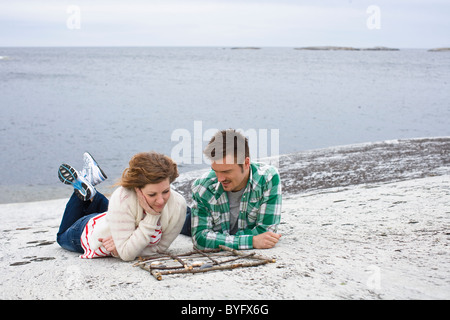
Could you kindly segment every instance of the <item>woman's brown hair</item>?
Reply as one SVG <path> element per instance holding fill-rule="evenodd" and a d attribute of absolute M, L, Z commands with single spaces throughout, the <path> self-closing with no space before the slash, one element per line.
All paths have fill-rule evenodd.
<path fill-rule="evenodd" d="M 178 173 L 177 164 L 172 159 L 162 154 L 154 152 L 142 152 L 133 156 L 129 162 L 129 167 L 125 169 L 120 180 L 117 184 L 125 188 L 142 188 L 148 184 L 156 184 L 168 178 L 171 184 L 179 175 Z"/>

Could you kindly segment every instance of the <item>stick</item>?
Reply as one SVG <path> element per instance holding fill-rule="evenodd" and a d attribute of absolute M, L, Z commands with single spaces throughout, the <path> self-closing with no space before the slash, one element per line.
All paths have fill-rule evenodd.
<path fill-rule="evenodd" d="M 248 258 L 253 256 L 256 254 L 254 253 L 249 253 L 251 254 L 239 256 L 226 260 L 220 262 L 220 264 L 222 264 L 234 261 L 240 259 Z"/>
<path fill-rule="evenodd" d="M 181 264 L 182 264 L 184 268 L 190 270 L 188 269 L 192 269 L 192 266 L 188 266 L 182 259 L 175 255 L 171 254 L 169 254 L 170 257 L 176 260 Z"/>
<path fill-rule="evenodd" d="M 140 267 L 140 268 L 146 271 L 151 272 L 149 273 L 153 275 L 151 276 L 153 276 L 158 280 L 162 280 L 162 277 L 156 272 L 152 270 L 150 270 L 152 269 L 144 264 L 142 264 L 138 266 Z"/>
<path fill-rule="evenodd" d="M 239 256 L 225 260 L 221 261 L 218 261 L 209 256 L 205 254 L 202 256 L 209 258 L 212 262 L 213 260 L 214 264 L 219 265 L 227 263 L 241 259 L 243 259 L 251 257 L 255 255 L 255 253 L 250 253 L 250 254 Z M 150 265 L 150 269 L 153 270 L 168 270 L 181 269 L 185 266 L 166 266 Z M 198 266 L 192 266 L 191 267 L 195 268 Z M 145 262 L 140 262 L 143 263 L 147 263 Z"/>
<path fill-rule="evenodd" d="M 196 251 L 197 252 L 205 257 L 206 257 L 214 263 L 214 264 L 219 265 L 220 263 L 216 260 L 211 257 L 205 253 L 197 249 L 195 249 Z"/>
<path fill-rule="evenodd" d="M 221 245 L 219 245 L 219 248 L 223 250 L 231 252 L 235 255 L 241 256 L 245 255 L 245 253 L 237 251 L 237 250 Z M 274 263 L 276 262 L 276 259 L 272 258 L 270 258 L 260 255 L 254 255 L 253 257 L 260 260 L 264 260 L 269 262 Z"/>
<path fill-rule="evenodd" d="M 178 269 L 182 269 L 185 267 L 183 266 L 154 266 L 150 265 L 150 269 L 153 270 L 169 270 Z M 193 267 L 191 266 L 190 266 L 191 268 Z"/>
<path fill-rule="evenodd" d="M 161 273 L 156 271 L 151 271 L 150 273 L 159 281 L 163 280 L 162 279 Z"/>
<path fill-rule="evenodd" d="M 259 261 L 251 262 L 234 264 L 230 265 L 222 266 L 224 265 L 219 265 L 213 266 L 209 268 L 197 269 L 189 269 L 191 270 L 185 269 L 176 270 L 160 271 L 158 272 L 154 271 L 150 271 L 153 276 L 158 280 L 162 280 L 162 276 L 165 275 L 177 274 L 190 273 L 202 273 L 217 270 L 229 270 L 237 268 L 246 267 L 252 267 L 270 263 L 270 261 L 268 260 L 261 260 Z M 148 269 L 144 269 L 147 270 L 148 272 Z"/>
<path fill-rule="evenodd" d="M 150 260 L 158 259 L 162 258 L 167 257 L 171 258 L 171 254 L 168 252 L 158 252 L 160 253 L 159 255 L 147 256 L 141 257 L 143 256 L 139 256 L 138 259 L 139 262 L 142 262 Z M 200 250 L 196 251 L 192 251 L 187 253 L 182 254 L 178 254 L 179 257 L 189 256 L 194 254 L 198 254 Z M 219 252 L 222 250 L 218 249 L 209 249 L 207 250 L 202 250 L 203 253 L 212 253 Z"/>
<path fill-rule="evenodd" d="M 173 259 L 173 258 L 170 253 L 166 252 L 161 252 L 161 254 L 160 255 L 148 256 L 144 257 L 140 256 L 138 258 L 138 262 L 137 262 L 132 266 L 137 266 L 141 264 L 145 264 L 147 261 L 152 260 L 160 259 L 161 260 L 168 260 Z M 198 251 L 193 251 L 186 253 L 182 254 L 178 254 L 178 257 L 182 257 L 189 256 L 196 254 L 200 254 L 203 255 L 203 253 L 214 253 L 222 251 L 219 249 L 211 249 L 205 250 L 199 251 L 201 250 L 193 249 Z"/>

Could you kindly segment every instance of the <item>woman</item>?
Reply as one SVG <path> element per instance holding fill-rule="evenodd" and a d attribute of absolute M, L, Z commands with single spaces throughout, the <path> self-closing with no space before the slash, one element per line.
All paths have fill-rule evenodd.
<path fill-rule="evenodd" d="M 57 242 L 65 249 L 81 253 L 81 258 L 92 258 L 108 256 L 113 256 L 126 261 L 134 260 L 138 256 L 144 256 L 166 250 L 179 234 L 185 221 L 187 208 L 185 199 L 178 193 L 170 188 L 170 184 L 178 177 L 177 165 L 169 157 L 154 152 L 137 154 L 133 156 L 118 183 L 119 187 L 114 191 L 109 201 L 93 187 L 107 178 L 92 156 L 88 153 L 84 154 L 85 165 L 81 173 L 77 172 L 74 168 L 66 164 L 60 166 L 58 173 L 61 182 L 74 186 L 74 192 L 66 206 L 57 237 Z"/>

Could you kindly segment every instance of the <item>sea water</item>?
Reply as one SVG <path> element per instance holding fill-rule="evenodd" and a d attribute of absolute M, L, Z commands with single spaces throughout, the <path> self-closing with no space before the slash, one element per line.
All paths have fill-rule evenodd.
<path fill-rule="evenodd" d="M 69 187 L 64 187 L 57 178 L 57 169 L 61 163 L 68 163 L 81 170 L 83 151 L 90 151 L 114 183 L 134 153 L 153 150 L 170 155 L 180 140 L 174 139 L 173 134 L 181 129 L 194 135 L 199 134 L 204 147 L 209 137 L 203 136 L 215 129 L 238 128 L 244 131 L 267 134 L 266 139 L 271 142 L 270 134 L 278 133 L 277 146 L 270 148 L 282 154 L 332 146 L 391 139 L 450 135 L 450 53 L 413 49 L 394 51 L 310 51 L 291 48 L 265 48 L 250 50 L 214 47 L 210 48 L 101 47 L 97 48 L 0 48 L 0 147 L 1 151 L 0 174 L 0 203 L 54 198 L 60 196 L 59 189 L 70 195 Z M 195 161 L 192 148 L 192 160 L 179 163 L 180 172 L 184 172 L 206 166 Z"/>

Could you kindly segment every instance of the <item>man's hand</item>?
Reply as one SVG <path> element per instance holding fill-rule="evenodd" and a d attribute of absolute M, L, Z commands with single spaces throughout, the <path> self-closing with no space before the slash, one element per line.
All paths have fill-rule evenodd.
<path fill-rule="evenodd" d="M 273 248 L 275 245 L 279 240 L 281 236 L 281 234 L 277 234 L 269 231 L 256 236 L 253 236 L 253 247 L 256 249 L 266 249 Z"/>
<path fill-rule="evenodd" d="M 115 244 L 111 236 L 104 238 L 99 238 L 98 241 L 102 242 L 103 245 L 107 251 L 111 252 L 111 253 L 114 257 L 118 257 L 119 256 L 115 246 Z"/>

